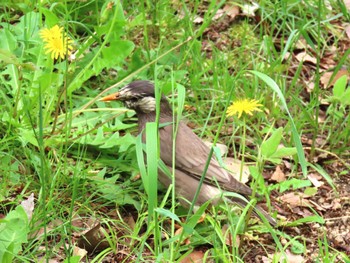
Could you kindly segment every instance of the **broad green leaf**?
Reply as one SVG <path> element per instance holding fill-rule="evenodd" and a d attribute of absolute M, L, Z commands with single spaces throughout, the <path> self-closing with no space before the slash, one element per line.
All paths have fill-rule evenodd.
<path fill-rule="evenodd" d="M 5 65 L 6 64 L 12 64 L 17 66 L 20 63 L 17 57 L 9 50 L 3 49 L 1 47 L 0 52 L 0 61 L 3 61 Z"/>
<path fill-rule="evenodd" d="M 297 152 L 297 151 L 295 147 L 281 147 L 283 148 L 279 148 L 269 157 L 272 158 L 281 158 L 291 156 L 296 154 Z"/>
<path fill-rule="evenodd" d="M 280 183 L 280 191 L 281 193 L 285 191 L 290 189 L 292 187 L 293 190 L 299 189 L 300 188 L 307 187 L 312 185 L 310 181 L 308 180 L 302 180 L 294 178 L 291 179 Z"/>
<path fill-rule="evenodd" d="M 105 139 L 103 131 L 104 130 L 100 127 L 97 131 L 97 133 L 94 137 L 94 141 L 89 144 L 95 145 L 99 145 L 105 143 Z M 118 133 L 115 133 L 111 136 L 118 139 L 119 135 Z"/>
<path fill-rule="evenodd" d="M 345 106 L 350 105 L 350 87 L 348 87 L 344 93 L 343 94 L 343 95 L 340 100 L 341 105 Z"/>
<path fill-rule="evenodd" d="M 341 77 L 335 82 L 333 90 L 333 95 L 338 98 L 340 99 L 344 94 L 345 88 L 346 88 L 347 80 L 347 76 L 345 75 Z"/>
<path fill-rule="evenodd" d="M 0 30 L 0 40 L 1 38 L 0 44 L 0 48 L 4 50 L 10 51 L 14 51 L 17 47 L 17 41 L 15 37 L 8 29 L 4 28 Z"/>
<path fill-rule="evenodd" d="M 312 215 L 314 216 L 309 216 L 301 218 L 292 222 L 289 224 L 288 225 L 292 226 L 296 226 L 300 224 L 310 223 L 315 223 L 324 224 L 325 222 L 325 221 L 322 217 L 317 215 Z"/>
<path fill-rule="evenodd" d="M 41 8 L 41 12 L 44 14 L 45 18 L 45 22 L 49 29 L 50 28 L 51 28 L 58 24 L 59 20 L 55 13 L 54 13 L 50 10 L 45 8 Z"/>
<path fill-rule="evenodd" d="M 123 138 L 119 136 L 119 132 L 116 132 L 114 133 L 110 136 L 108 138 L 104 138 L 104 143 L 99 147 L 103 149 L 107 148 L 111 148 L 119 144 L 119 140 Z"/>
<path fill-rule="evenodd" d="M 75 256 L 71 256 L 65 259 L 63 263 L 79 263 L 81 260 L 81 256 L 77 256 L 79 255 Z"/>
<path fill-rule="evenodd" d="M 262 155 L 266 158 L 268 158 L 272 156 L 272 154 L 276 152 L 279 144 L 280 144 L 282 137 L 282 133 L 283 129 L 280 127 L 271 134 L 270 138 L 263 142 L 261 146 L 261 151 Z"/>
<path fill-rule="evenodd" d="M 266 160 L 272 162 L 274 164 L 280 164 L 282 161 L 282 159 L 277 157 L 274 158 L 270 157 L 268 158 L 266 158 Z"/>
<path fill-rule="evenodd" d="M 13 210 L 8 213 L 4 220 L 0 222 L 0 262 L 12 262 L 7 260 L 12 259 L 11 255 L 16 255 L 22 248 L 22 244 L 27 242 L 27 237 L 29 230 L 28 217 L 23 207 L 19 205 Z"/>
<path fill-rule="evenodd" d="M 23 129 L 21 128 L 19 129 L 20 133 L 20 137 L 22 141 L 23 145 L 27 145 L 29 143 L 37 147 L 38 147 L 38 143 L 37 139 L 34 134 L 34 132 L 33 130 Z"/>

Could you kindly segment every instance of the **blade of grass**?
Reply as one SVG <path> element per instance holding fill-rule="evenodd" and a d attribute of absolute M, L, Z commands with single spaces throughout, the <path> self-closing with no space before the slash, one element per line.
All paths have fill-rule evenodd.
<path fill-rule="evenodd" d="M 307 175 L 307 165 L 303 148 L 301 143 L 300 136 L 297 130 L 292 116 L 289 111 L 285 98 L 282 92 L 275 81 L 271 78 L 265 74 L 254 70 L 247 71 L 250 72 L 262 80 L 275 92 L 276 92 L 281 101 L 282 105 L 286 111 L 291 122 L 292 128 L 292 133 L 294 142 L 297 149 L 297 153 L 299 160 L 300 165 L 304 176 L 305 178 Z"/>

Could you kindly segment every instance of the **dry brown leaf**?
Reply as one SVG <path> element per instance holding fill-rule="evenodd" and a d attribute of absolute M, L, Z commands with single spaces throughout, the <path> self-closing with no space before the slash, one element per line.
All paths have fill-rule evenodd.
<path fill-rule="evenodd" d="M 292 193 L 288 193 L 278 198 L 281 200 L 281 201 L 288 204 L 292 207 L 302 206 L 307 207 L 311 206 L 310 202 L 304 198 L 307 196 L 301 193 L 297 193 L 291 192 Z"/>
<path fill-rule="evenodd" d="M 34 208 L 34 193 L 30 193 L 32 194 L 28 197 L 29 198 L 21 202 L 21 205 L 24 209 L 28 217 L 29 222 L 31 220 Z"/>
<path fill-rule="evenodd" d="M 296 255 L 292 253 L 288 250 L 287 250 L 285 254 L 285 257 L 283 256 L 282 255 L 281 262 L 296 263 L 301 263 L 306 262 L 306 261 L 303 256 L 299 255 Z"/>
<path fill-rule="evenodd" d="M 296 43 L 296 44 L 295 48 L 298 49 L 307 49 L 309 47 L 306 40 L 304 39 L 306 38 L 300 38 Z"/>
<path fill-rule="evenodd" d="M 344 4 L 349 11 L 350 11 L 350 0 L 344 0 Z"/>
<path fill-rule="evenodd" d="M 136 224 L 134 219 L 132 215 L 130 214 L 128 214 L 128 215 L 124 217 L 124 220 L 133 231 L 134 229 Z"/>
<path fill-rule="evenodd" d="M 177 229 L 174 234 L 175 236 L 180 235 L 183 231 L 183 227 L 181 227 Z"/>
<path fill-rule="evenodd" d="M 73 249 L 73 256 L 79 256 L 81 260 L 83 258 L 87 255 L 88 252 L 84 249 L 80 248 L 76 246 L 74 246 Z M 69 247 L 68 243 L 67 246 L 68 247 Z"/>
<path fill-rule="evenodd" d="M 264 256 L 262 258 L 262 262 L 265 263 L 277 262 L 276 259 L 279 259 L 278 263 L 279 262 L 298 263 L 303 263 L 307 261 L 300 255 L 296 255 L 287 250 L 285 254 L 285 255 L 278 253 L 274 255 L 270 254 L 269 253 L 268 257 Z"/>
<path fill-rule="evenodd" d="M 196 16 L 193 21 L 193 23 L 198 24 L 202 23 L 204 20 L 202 17 L 198 16 Z"/>
<path fill-rule="evenodd" d="M 230 172 L 231 175 L 236 179 L 242 182 L 243 183 L 245 183 L 249 181 L 250 171 L 249 173 L 249 168 L 247 165 L 243 165 L 242 177 L 240 178 L 241 161 L 235 159 L 230 157 L 227 157 L 224 162 L 225 162 L 227 168 Z"/>
<path fill-rule="evenodd" d="M 317 59 L 314 57 L 313 57 L 305 52 L 301 52 L 296 55 L 296 59 L 300 62 L 309 62 L 315 64 L 317 63 Z"/>
<path fill-rule="evenodd" d="M 272 175 L 270 179 L 270 180 L 278 182 L 281 182 L 286 180 L 286 176 L 285 175 L 281 169 L 280 166 L 277 166 L 274 173 Z"/>
<path fill-rule="evenodd" d="M 196 251 L 196 250 L 192 252 L 179 262 L 184 263 L 198 263 L 203 262 L 204 254 L 202 251 Z"/>
<path fill-rule="evenodd" d="M 216 20 L 217 20 L 222 17 L 225 13 L 226 12 L 222 9 L 218 9 L 216 13 L 213 17 L 214 22 Z"/>
<path fill-rule="evenodd" d="M 350 24 L 346 26 L 344 30 L 348 38 L 350 39 Z"/>
<path fill-rule="evenodd" d="M 315 187 L 317 188 L 323 185 L 325 183 L 321 181 L 318 181 L 323 178 L 318 175 L 314 173 L 312 173 L 308 175 L 308 178 Z"/>
<path fill-rule="evenodd" d="M 320 81 L 324 88 L 330 87 L 333 86 L 336 81 L 341 77 L 345 75 L 349 78 L 350 75 L 348 70 L 346 69 L 340 69 L 336 74 L 330 83 L 331 77 L 334 72 L 325 72 L 320 79 Z"/>
<path fill-rule="evenodd" d="M 228 147 L 224 144 L 216 143 L 215 147 L 216 147 L 220 149 L 221 156 L 225 156 L 228 151 Z M 212 146 L 214 144 L 208 141 L 204 141 L 204 142 L 210 149 Z"/>
<path fill-rule="evenodd" d="M 272 261 L 272 257 L 274 256 L 270 255 L 268 256 L 270 257 L 262 256 L 261 261 L 262 259 L 262 263 L 271 263 Z"/>
<path fill-rule="evenodd" d="M 223 9 L 227 15 L 231 18 L 231 20 L 233 19 L 239 14 L 240 10 L 238 6 L 234 5 L 232 5 L 226 4 Z"/>

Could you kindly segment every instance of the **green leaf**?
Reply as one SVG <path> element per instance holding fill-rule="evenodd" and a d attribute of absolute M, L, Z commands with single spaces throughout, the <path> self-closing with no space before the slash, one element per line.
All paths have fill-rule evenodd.
<path fill-rule="evenodd" d="M 341 77 L 335 82 L 333 90 L 333 95 L 338 98 L 340 98 L 344 95 L 345 87 L 346 89 L 347 80 L 347 76 L 345 75 Z"/>
<path fill-rule="evenodd" d="M 65 259 L 63 263 L 79 263 L 81 259 L 81 257 L 77 255 L 78 256 L 70 256 L 70 257 Z"/>
<path fill-rule="evenodd" d="M 41 12 L 44 14 L 45 18 L 45 22 L 48 27 L 51 28 L 56 25 L 58 24 L 59 20 L 59 19 L 52 11 L 45 8 L 41 8 Z"/>
<path fill-rule="evenodd" d="M 20 64 L 20 63 L 18 59 L 11 51 L 4 49 L 0 49 L 0 61 L 2 61 L 6 64 L 12 64 L 16 65 L 16 66 Z"/>
<path fill-rule="evenodd" d="M 282 161 L 282 159 L 277 157 L 274 158 L 270 157 L 268 158 L 266 158 L 266 160 L 272 162 L 274 164 L 280 164 Z"/>
<path fill-rule="evenodd" d="M 292 116 L 289 111 L 286 101 L 282 92 L 275 81 L 267 75 L 257 71 L 252 70 L 251 72 L 265 82 L 278 96 L 279 97 L 283 107 L 287 113 L 291 122 L 293 139 L 296 147 L 300 165 L 304 176 L 305 178 L 307 175 L 307 164 L 304 151 L 301 143 L 300 136 L 297 130 L 293 119 Z"/>
<path fill-rule="evenodd" d="M 1 30 L 0 31 L 0 40 L 1 38 L 0 44 L 0 48 L 9 51 L 14 51 L 17 47 L 17 41 L 13 34 L 7 29 L 5 28 Z"/>
<path fill-rule="evenodd" d="M 310 181 L 308 180 L 302 180 L 294 178 L 291 179 L 287 181 L 282 182 L 279 184 L 281 193 L 285 191 L 290 189 L 292 187 L 293 190 L 299 189 L 300 188 L 307 187 L 312 185 Z"/>
<path fill-rule="evenodd" d="M 266 158 L 268 158 L 272 156 L 272 154 L 276 152 L 279 144 L 280 144 L 282 137 L 282 133 L 283 129 L 281 128 L 280 128 L 276 130 L 271 134 L 270 138 L 263 142 L 261 146 L 261 151 L 262 155 Z"/>
<path fill-rule="evenodd" d="M 291 243 L 291 250 L 293 254 L 303 254 L 305 251 L 305 246 L 303 244 L 296 240 L 292 240 Z"/>
<path fill-rule="evenodd" d="M 344 93 L 343 94 L 343 95 L 340 100 L 340 103 L 345 106 L 350 105 L 350 87 L 348 87 Z"/>
<path fill-rule="evenodd" d="M 34 134 L 34 132 L 33 130 L 29 130 L 20 128 L 19 131 L 21 132 L 19 133 L 23 144 L 25 145 L 29 143 L 37 147 L 38 147 L 38 143 L 37 139 Z"/>
<path fill-rule="evenodd" d="M 312 215 L 314 216 L 309 216 L 302 218 L 299 219 L 294 221 L 289 224 L 291 226 L 295 226 L 301 224 L 310 223 L 315 223 L 324 224 L 325 222 L 325 221 L 322 217 L 317 215 Z"/>
<path fill-rule="evenodd" d="M 294 155 L 298 152 L 297 151 L 295 147 L 283 147 L 278 149 L 269 157 L 272 158 L 281 158 Z"/>
<path fill-rule="evenodd" d="M 311 197 L 312 196 L 316 195 L 317 193 L 317 188 L 315 187 L 309 187 L 305 189 L 304 194 Z"/>
<path fill-rule="evenodd" d="M 12 262 L 11 259 L 13 255 L 17 255 L 22 249 L 22 244 L 27 242 L 27 237 L 29 229 L 28 217 L 23 207 L 20 205 L 14 210 L 10 211 L 7 215 L 4 220 L 1 220 L 0 225 L 0 237 L 1 235 L 0 244 L 0 262 Z"/>
<path fill-rule="evenodd" d="M 162 208 L 156 208 L 155 211 L 156 212 L 161 215 L 174 220 L 180 223 L 181 223 L 181 221 L 177 215 L 173 213 L 169 210 Z"/>

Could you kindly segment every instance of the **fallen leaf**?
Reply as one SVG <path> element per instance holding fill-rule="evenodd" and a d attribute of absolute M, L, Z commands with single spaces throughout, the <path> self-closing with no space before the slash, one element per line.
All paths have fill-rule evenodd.
<path fill-rule="evenodd" d="M 349 11 L 350 9 L 350 0 L 344 0 L 344 4 Z"/>
<path fill-rule="evenodd" d="M 228 151 L 228 147 L 226 145 L 218 143 L 216 143 L 215 147 L 219 148 L 220 150 L 220 152 L 221 156 L 225 156 Z M 210 148 L 213 146 L 213 143 L 206 141 L 203 142 Z"/>
<path fill-rule="evenodd" d="M 350 39 L 350 25 L 347 25 L 344 30 L 348 38 Z"/>
<path fill-rule="evenodd" d="M 124 219 L 124 220 L 133 231 L 134 229 L 136 224 L 134 219 L 132 215 L 130 214 L 129 214 L 125 216 Z"/>
<path fill-rule="evenodd" d="M 226 12 L 222 9 L 218 9 L 216 13 L 213 17 L 214 22 L 216 20 L 217 20 L 222 17 L 225 13 Z"/>
<path fill-rule="evenodd" d="M 325 184 L 324 183 L 324 182 L 318 180 L 322 178 L 323 177 L 319 178 L 321 177 L 316 174 L 312 173 L 308 175 L 308 178 L 314 186 L 318 188 L 319 187 Z"/>
<path fill-rule="evenodd" d="M 80 248 L 76 246 L 74 246 L 73 249 L 73 256 L 79 256 L 81 259 L 85 257 L 86 256 L 88 252 L 84 249 Z M 68 243 L 67 246 L 68 247 L 69 247 Z"/>
<path fill-rule="evenodd" d="M 270 179 L 270 180 L 278 182 L 281 182 L 286 180 L 286 176 L 285 175 L 281 169 L 279 165 L 278 165 L 275 170 L 275 171 L 272 175 Z"/>
<path fill-rule="evenodd" d="M 350 75 L 347 69 L 340 69 L 335 75 L 331 81 L 331 78 L 334 73 L 333 71 L 329 72 L 326 72 L 321 76 L 320 81 L 324 88 L 330 87 L 333 86 L 336 81 L 341 77 L 345 75 L 346 76 L 347 76 L 349 80 L 349 77 Z"/>
<path fill-rule="evenodd" d="M 249 173 L 249 168 L 247 165 L 243 165 L 242 177 L 240 178 L 241 161 L 235 159 L 230 157 L 227 157 L 224 161 L 227 169 L 229 170 L 231 175 L 236 179 L 242 182 L 243 183 L 245 183 L 249 181 L 250 171 Z"/>
<path fill-rule="evenodd" d="M 236 5 L 232 5 L 226 4 L 223 9 L 225 12 L 231 19 L 232 20 L 239 14 L 240 10 L 238 6 Z"/>
<path fill-rule="evenodd" d="M 204 254 L 202 251 L 196 251 L 196 250 L 192 252 L 179 262 L 184 263 L 199 263 L 203 262 Z"/>
<path fill-rule="evenodd" d="M 296 43 L 295 48 L 300 50 L 305 49 L 307 49 L 309 47 L 305 38 L 300 38 Z"/>
<path fill-rule="evenodd" d="M 303 206 L 307 207 L 312 205 L 310 203 L 309 201 L 305 199 L 305 195 L 300 193 L 298 193 L 290 192 L 278 198 L 283 202 L 288 204 L 292 207 Z"/>
<path fill-rule="evenodd" d="M 292 253 L 288 250 L 287 250 L 284 257 L 282 254 L 281 260 L 280 262 L 297 263 L 301 263 L 306 262 L 306 261 L 303 256 L 299 255 L 296 255 Z"/>
<path fill-rule="evenodd" d="M 204 20 L 202 17 L 198 16 L 196 16 L 193 21 L 193 23 L 198 24 L 202 23 Z"/>
<path fill-rule="evenodd" d="M 301 52 L 296 55 L 296 59 L 300 62 L 309 62 L 315 64 L 317 63 L 317 59 L 314 57 L 313 57 L 305 52 Z"/>
<path fill-rule="evenodd" d="M 255 16 L 255 11 L 259 9 L 260 7 L 258 3 L 252 2 L 252 4 L 244 4 L 242 7 L 242 14 L 246 15 L 247 16 Z"/>
<path fill-rule="evenodd" d="M 31 220 L 34 208 L 34 193 L 30 193 L 32 194 L 28 197 L 28 199 L 21 202 L 21 205 L 24 209 L 28 217 L 29 222 Z"/>

